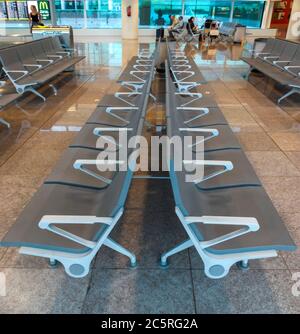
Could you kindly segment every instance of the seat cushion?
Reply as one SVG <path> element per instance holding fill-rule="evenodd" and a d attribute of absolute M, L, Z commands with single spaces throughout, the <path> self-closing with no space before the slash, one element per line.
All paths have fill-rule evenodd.
<path fill-rule="evenodd" d="M 270 199 L 262 187 L 241 187 L 215 190 L 207 192 L 199 190 L 196 186 L 189 182 L 185 182 L 185 175 L 184 172 L 172 173 L 172 183 L 175 196 L 176 204 L 181 210 L 185 216 L 209 216 L 242 217 L 252 217 L 256 218 L 261 228 L 256 232 L 251 232 L 242 236 L 223 242 L 208 249 L 210 252 L 220 254 L 238 252 L 256 251 L 272 249 L 279 250 L 295 250 L 295 245 L 290 236 L 285 226 L 273 205 Z M 199 238 L 205 240 L 209 240 L 234 231 L 240 227 L 234 226 L 214 225 L 194 224 L 199 232 Z"/>

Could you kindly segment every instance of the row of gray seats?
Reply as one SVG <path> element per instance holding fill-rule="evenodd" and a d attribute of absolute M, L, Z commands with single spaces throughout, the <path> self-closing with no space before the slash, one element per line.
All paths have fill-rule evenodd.
<path fill-rule="evenodd" d="M 131 155 L 133 149 L 121 150 L 131 138 L 141 134 L 143 127 L 151 84 L 154 73 L 154 56 L 152 61 L 147 78 L 135 102 L 135 109 L 129 108 L 126 104 L 121 107 L 106 107 L 98 106 L 81 130 L 73 142 L 65 152 L 50 175 L 39 189 L 0 243 L 1 247 L 21 247 L 19 253 L 48 258 L 53 265 L 57 261 L 62 263 L 68 275 L 75 277 L 83 277 L 88 274 L 92 260 L 103 245 L 108 247 L 128 257 L 132 266 L 136 266 L 136 259 L 135 255 L 110 238 L 110 233 L 123 214 L 124 206 L 130 186 L 135 165 L 135 160 Z M 101 154 L 109 152 L 115 152 L 116 159 L 104 159 Z M 108 163 L 120 167 L 116 169 L 106 168 Z M 121 140 L 121 135 L 127 132 L 127 139 Z M 109 150 L 104 149 L 110 144 Z"/>
<path fill-rule="evenodd" d="M 55 36 L 32 41 L 30 42 L 19 45 L 13 45 L 4 49 L 0 49 L 0 60 L 2 64 L 3 70 L 8 78 L 14 86 L 18 94 L 22 94 L 25 92 L 31 92 L 42 98 L 45 102 L 45 97 L 35 89 L 36 88 L 50 81 L 62 72 L 66 70 L 85 58 L 84 56 L 74 56 L 73 51 L 74 50 L 63 48 L 59 40 L 59 36 Z M 48 85 L 53 88 L 55 95 L 56 93 L 56 88 L 52 85 Z"/>
<path fill-rule="evenodd" d="M 189 146 L 193 157 L 192 161 L 182 161 L 183 167 L 181 171 L 176 168 L 178 153 L 171 152 L 170 161 L 170 175 L 175 201 L 175 211 L 187 234 L 188 239 L 161 256 L 161 266 L 167 266 L 169 257 L 190 247 L 195 247 L 203 262 L 206 275 L 211 278 L 220 278 L 226 276 L 232 265 L 236 263 L 242 268 L 248 268 L 248 260 L 267 258 L 277 256 L 277 252 L 282 250 L 291 251 L 296 248 L 285 226 L 264 189 L 222 113 L 218 108 L 204 108 L 200 105 L 192 108 L 181 106 L 176 94 L 177 89 L 170 70 L 170 63 L 166 62 L 166 82 L 167 128 L 169 137 L 179 136 L 183 141 L 186 136 L 192 136 L 193 144 Z M 199 165 L 204 167 L 204 176 L 196 178 L 191 182 L 187 182 L 186 177 L 191 173 L 186 169 L 187 165 Z M 197 153 L 202 153 L 203 159 L 197 160 Z M 199 140 L 200 135 L 204 136 Z"/>
<path fill-rule="evenodd" d="M 11 85 L 8 85 L 7 89 L 7 82 L 6 80 L 4 70 L 3 72 L 1 61 L 0 64 L 0 85 L 1 89 L 0 94 L 0 112 L 8 105 L 14 101 L 19 97 L 19 93 L 14 92 L 13 93 L 14 89 L 10 89 L 13 87 L 9 87 Z M 14 44 L 15 43 L 0 43 L 0 50 L 8 47 Z M 9 128 L 10 128 L 10 123 L 8 122 L 2 118 L 0 118 L 0 123 L 4 125 Z M 9 90 L 9 93 L 5 92 Z"/>
<path fill-rule="evenodd" d="M 279 83 L 290 88 L 289 92 L 285 94 L 280 98 L 278 100 L 279 103 L 286 98 L 295 93 L 300 94 L 300 44 L 290 41 L 279 39 L 268 38 L 262 51 L 258 52 L 254 50 L 250 50 L 252 56 L 240 58 L 250 66 L 248 77 L 253 69 L 255 69 Z"/>
<path fill-rule="evenodd" d="M 176 42 L 169 42 L 168 40 L 167 45 L 168 55 L 168 59 L 172 73 L 173 78 L 177 88 L 178 92 L 186 93 L 193 89 L 202 85 L 206 83 L 206 81 L 202 74 L 198 70 L 197 66 L 192 58 L 188 58 L 185 54 L 185 52 L 180 49 L 176 49 Z"/>

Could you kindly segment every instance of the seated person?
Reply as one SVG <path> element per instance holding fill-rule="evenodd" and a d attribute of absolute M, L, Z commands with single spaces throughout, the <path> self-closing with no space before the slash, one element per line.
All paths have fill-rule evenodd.
<path fill-rule="evenodd" d="M 187 29 L 189 34 L 191 35 L 199 33 L 199 30 L 197 25 L 195 25 L 194 20 L 195 22 L 195 17 L 190 17 L 189 21 L 188 19 Z"/>
<path fill-rule="evenodd" d="M 179 39 L 177 38 L 180 37 L 183 33 L 184 31 L 185 33 L 185 25 L 183 20 L 183 16 L 180 16 L 178 19 L 178 23 L 175 25 L 173 29 L 168 32 L 171 33 L 175 39 Z"/>
<path fill-rule="evenodd" d="M 171 32 L 175 33 L 173 32 L 179 33 L 184 29 L 184 25 L 183 16 L 179 16 L 177 23 L 172 29 Z"/>
<path fill-rule="evenodd" d="M 170 19 L 172 23 L 172 25 L 168 28 L 169 36 L 169 37 L 174 38 L 173 34 L 172 33 L 173 28 L 177 25 L 178 21 L 175 15 L 171 15 L 170 18 Z"/>

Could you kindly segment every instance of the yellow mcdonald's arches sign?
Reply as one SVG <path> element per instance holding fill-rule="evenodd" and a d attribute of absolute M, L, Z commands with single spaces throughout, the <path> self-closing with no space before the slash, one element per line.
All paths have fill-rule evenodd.
<path fill-rule="evenodd" d="M 38 0 L 38 5 L 39 11 L 41 15 L 43 20 L 50 20 L 51 18 L 50 6 L 49 1 L 43 0 L 39 1 Z"/>
<path fill-rule="evenodd" d="M 39 4 L 39 9 L 42 10 L 48 10 L 49 9 L 49 5 L 47 1 L 40 1 Z"/>

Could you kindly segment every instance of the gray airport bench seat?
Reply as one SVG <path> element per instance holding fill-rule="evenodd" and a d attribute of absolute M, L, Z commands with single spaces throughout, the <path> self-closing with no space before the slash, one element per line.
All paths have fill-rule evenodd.
<path fill-rule="evenodd" d="M 139 91 L 147 80 L 150 72 L 149 70 L 153 61 L 154 58 L 152 56 L 150 59 L 144 60 L 137 57 L 132 57 L 117 79 L 117 81 L 120 85 L 128 88 L 134 91 Z"/>
<path fill-rule="evenodd" d="M 9 79 L 15 87 L 17 92 L 21 94 L 28 91 L 33 93 L 45 100 L 45 97 L 40 94 L 36 89 L 37 87 L 46 83 L 61 73 L 85 58 L 74 56 L 69 52 L 62 53 L 56 46 L 56 41 L 59 37 L 53 37 L 34 41 L 19 45 L 14 45 L 0 51 L 0 59 L 4 71 Z M 54 89 L 55 94 L 56 90 L 53 85 L 49 85 Z"/>
<path fill-rule="evenodd" d="M 100 107 L 107 107 L 109 106 L 114 107 L 118 107 L 126 105 L 129 107 L 136 107 L 137 104 L 139 100 L 141 93 L 142 92 L 117 92 L 114 94 L 106 95 L 98 102 L 97 106 Z"/>
<path fill-rule="evenodd" d="M 181 111 L 181 117 L 183 117 L 185 126 L 191 128 L 195 128 L 199 126 L 225 125 L 229 124 L 228 123 L 223 114 L 218 107 L 204 107 L 203 108 L 201 104 L 199 107 L 191 107 L 185 106 L 183 107 L 179 106 L 175 109 Z"/>
<path fill-rule="evenodd" d="M 131 58 L 130 60 L 118 78 L 117 81 L 120 85 L 128 89 L 125 91 L 119 91 L 114 94 L 105 95 L 98 103 L 96 107 L 112 107 L 117 108 L 126 105 L 131 109 L 134 110 L 140 99 L 142 94 L 141 90 L 143 89 L 145 83 L 149 80 L 149 76 L 154 74 L 151 68 L 152 64 L 154 60 L 154 55 L 146 62 L 140 63 L 140 58 L 136 56 Z M 159 44 L 155 53 L 156 55 L 159 51 Z M 155 97 L 150 93 L 150 97 L 155 100 Z"/>
<path fill-rule="evenodd" d="M 101 147 L 102 142 L 97 146 L 97 142 L 100 136 L 108 137 L 113 138 L 117 143 L 119 139 L 119 131 L 128 131 L 129 135 L 133 130 L 129 125 L 123 128 L 113 126 L 97 124 L 98 123 L 86 123 L 82 128 L 78 134 L 70 145 L 70 147 L 75 148 L 87 148 L 100 151 L 103 151 L 102 145 Z M 120 150 L 117 146 L 116 151 Z M 95 144 L 96 141 L 96 146 Z"/>
<path fill-rule="evenodd" d="M 142 132 L 154 70 L 154 60 L 148 82 L 144 85 L 137 109 L 124 115 L 111 116 L 111 112 L 109 108 L 96 109 L 93 114 L 91 123 L 87 122 L 71 145 L 64 153 L 53 170 L 25 208 L 13 226 L 4 237 L 0 243 L 1 247 L 20 247 L 20 253 L 47 258 L 53 264 L 57 261 L 62 263 L 68 275 L 75 277 L 85 277 L 89 272 L 91 263 L 100 248 L 104 245 L 128 257 L 132 266 L 136 266 L 136 256 L 108 236 L 123 214 L 124 206 L 132 178 L 135 160 L 131 158 L 131 150 L 127 150 L 127 156 L 130 167 L 124 170 L 120 168 L 124 161 L 117 160 L 121 157 L 116 155 L 118 169 L 113 171 L 97 169 L 105 163 L 99 155 L 102 149 L 98 147 L 98 140 L 111 141 L 110 135 L 117 140 L 112 144 L 117 148 L 127 144 L 119 141 L 118 137 L 115 133 L 119 131 L 125 131 L 129 134 L 127 140 L 133 139 Z M 126 116 L 126 125 L 119 129 L 122 118 Z M 126 104 L 123 109 L 127 109 Z"/>
<path fill-rule="evenodd" d="M 160 41 L 156 46 L 155 52 L 152 52 L 149 48 L 145 49 L 141 48 L 138 55 L 131 58 L 121 73 L 117 80 L 120 85 L 126 87 L 128 90 L 137 92 L 140 91 L 147 80 L 147 76 L 150 74 L 149 70 L 153 61 L 156 63 L 157 58 L 160 52 L 159 50 L 160 46 Z M 151 95 L 152 99 L 154 97 Z"/>
<path fill-rule="evenodd" d="M 290 87 L 289 92 L 285 94 L 280 98 L 278 99 L 278 103 L 295 93 L 300 94 L 300 45 L 291 41 L 289 41 L 278 39 L 274 39 L 268 38 L 265 46 L 261 52 L 256 52 L 252 53 L 251 57 L 242 57 L 240 58 L 250 66 L 247 76 L 255 69 L 282 85 Z"/>
<path fill-rule="evenodd" d="M 184 69 L 172 66 L 171 69 L 172 73 L 172 77 L 175 83 L 176 83 L 177 91 L 180 92 L 188 92 L 205 84 L 206 82 L 202 75 L 197 74 L 198 70 L 197 72 L 193 69 Z"/>
<path fill-rule="evenodd" d="M 128 112 L 125 108 L 122 110 L 114 110 L 110 112 L 106 111 L 111 109 L 108 107 L 97 107 L 96 110 L 97 112 L 92 114 L 87 121 L 88 124 L 96 124 L 114 127 L 127 127 L 130 122 L 131 115 L 131 111 Z"/>
<path fill-rule="evenodd" d="M 205 273 L 208 277 L 216 279 L 227 275 L 232 265 L 237 264 L 242 268 L 247 268 L 249 260 L 276 257 L 278 251 L 294 251 L 296 247 L 281 219 L 234 136 L 229 126 L 225 124 L 218 126 L 219 132 L 215 126 L 208 127 L 204 121 L 206 117 L 200 117 L 196 128 L 187 128 L 184 115 L 184 110 L 178 108 L 178 103 L 174 97 L 176 89 L 172 80 L 168 64 L 166 64 L 166 80 L 167 128 L 168 136 L 178 136 L 182 138 L 194 131 L 199 131 L 192 136 L 201 135 L 202 130 L 211 131 L 205 135 L 204 147 L 200 145 L 197 149 L 204 152 L 202 158 L 193 162 L 204 166 L 204 177 L 194 178 L 192 182 L 187 182 L 186 176 L 192 174 L 183 167 L 181 171 L 174 168 L 178 164 L 175 153 L 171 151 L 170 162 L 170 175 L 175 201 L 175 211 L 187 234 L 188 239 L 161 255 L 161 266 L 167 266 L 169 257 L 194 246 L 203 261 Z M 195 150 L 195 146 L 191 146 L 190 150 Z"/>
<path fill-rule="evenodd" d="M 203 118 L 196 127 L 196 133 L 193 128 L 187 127 L 186 123 L 183 123 L 185 127 L 181 131 L 183 135 L 190 136 L 192 137 L 195 144 L 192 149 L 195 153 L 203 151 L 202 142 L 197 143 L 196 136 L 203 136 L 205 145 L 204 144 L 204 152 L 221 151 L 226 149 L 230 149 L 234 150 L 237 149 L 241 149 L 240 144 L 230 128 L 227 124 L 212 124 L 206 125 Z"/>
<path fill-rule="evenodd" d="M 183 51 L 176 49 L 176 43 L 167 41 L 167 49 L 168 59 L 170 66 L 172 74 L 173 79 L 176 84 L 178 92 L 188 92 L 206 83 L 207 83 L 201 72 L 198 69 L 198 67 L 193 59 L 190 57 L 185 56 Z"/>
<path fill-rule="evenodd" d="M 111 103 L 103 103 L 103 106 L 96 106 L 96 112 L 91 115 L 87 121 L 87 124 L 96 124 L 111 127 L 120 127 L 118 128 L 127 127 L 132 127 L 132 123 L 139 115 L 138 111 L 139 109 L 138 105 L 144 100 L 145 89 L 145 85 L 135 101 L 135 106 L 128 105 L 125 101 L 122 105 L 118 100 L 118 105 Z M 111 101 L 114 96 L 108 95 L 107 97 L 107 101 Z M 149 97 L 153 94 L 149 93 Z M 144 113 L 141 117 L 145 117 Z"/>
<path fill-rule="evenodd" d="M 199 107 L 206 107 L 217 108 L 217 104 L 214 98 L 209 94 L 203 94 L 199 92 L 175 92 L 175 95 L 179 106 L 183 107 L 183 106 L 192 108 L 194 107 L 198 108 Z"/>

